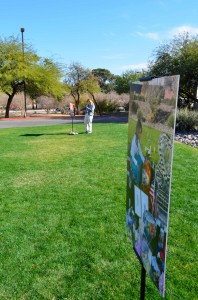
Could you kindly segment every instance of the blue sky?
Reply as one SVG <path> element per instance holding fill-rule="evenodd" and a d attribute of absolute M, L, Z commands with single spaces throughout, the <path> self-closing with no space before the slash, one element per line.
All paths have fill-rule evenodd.
<path fill-rule="evenodd" d="M 160 45 L 168 41 L 175 35 L 181 32 L 187 31 L 193 34 L 198 34 L 198 0 L 144 0 L 140 1 L 128 0 L 47 0 L 1 0 L 0 21 L 0 37 L 3 38 L 13 35 L 21 38 L 20 28 L 25 27 L 24 38 L 25 42 L 30 43 L 40 56 L 52 58 L 56 61 L 69 65 L 73 62 L 79 62 L 85 67 L 90 69 L 97 68 L 105 68 L 109 70 L 114 74 L 121 74 L 129 69 L 138 70 L 146 69 L 147 64 L 152 55 L 153 50 Z"/>

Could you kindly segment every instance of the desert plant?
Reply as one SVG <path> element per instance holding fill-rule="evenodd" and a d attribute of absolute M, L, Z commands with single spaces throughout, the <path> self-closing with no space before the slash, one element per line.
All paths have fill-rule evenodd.
<path fill-rule="evenodd" d="M 122 94 L 120 95 L 115 92 L 111 92 L 107 94 L 105 93 L 100 93 L 95 95 L 95 99 L 96 99 L 98 106 L 103 113 L 106 112 L 112 112 L 116 111 L 119 107 L 124 107 L 126 111 L 127 110 L 128 110 L 129 99 L 129 95 L 127 94 Z M 96 107 L 96 111 L 97 113 L 97 109 Z"/>
<path fill-rule="evenodd" d="M 198 125 L 198 112 L 194 111 L 191 111 L 186 108 L 185 109 L 181 109 L 177 111 L 176 124 L 176 130 L 179 131 L 188 131 L 196 129 L 196 128 Z"/>

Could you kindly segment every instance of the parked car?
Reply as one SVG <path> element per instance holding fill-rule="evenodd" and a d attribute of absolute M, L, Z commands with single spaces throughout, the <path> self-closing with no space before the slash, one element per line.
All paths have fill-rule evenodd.
<path fill-rule="evenodd" d="M 61 108 L 56 108 L 55 111 L 58 112 L 63 113 L 65 111 Z"/>

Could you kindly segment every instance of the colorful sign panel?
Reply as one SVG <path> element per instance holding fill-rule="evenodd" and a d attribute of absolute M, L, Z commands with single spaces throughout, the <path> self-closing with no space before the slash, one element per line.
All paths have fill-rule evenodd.
<path fill-rule="evenodd" d="M 128 149 L 127 174 L 127 189 L 126 212 L 126 228 L 136 254 L 143 266 L 163 297 L 165 292 L 166 249 L 167 247 L 168 222 L 170 200 L 171 178 L 172 169 L 173 149 L 176 107 L 179 83 L 179 76 L 168 76 L 166 77 L 156 78 L 149 81 L 135 82 L 130 85 L 129 118 Z"/>

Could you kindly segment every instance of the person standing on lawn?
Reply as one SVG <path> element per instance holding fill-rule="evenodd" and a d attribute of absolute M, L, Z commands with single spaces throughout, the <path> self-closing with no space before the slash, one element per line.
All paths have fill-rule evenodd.
<path fill-rule="evenodd" d="M 93 102 L 89 99 L 87 99 L 87 105 L 81 109 L 81 111 L 85 110 L 85 115 L 84 122 L 87 135 L 88 134 L 92 133 L 92 123 L 94 114 L 95 106 Z"/>

